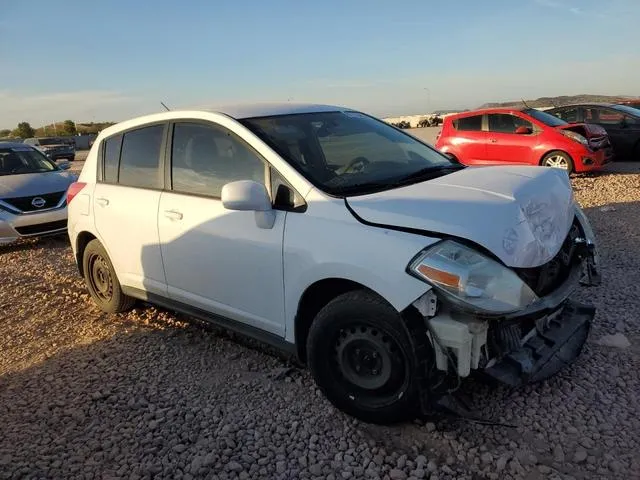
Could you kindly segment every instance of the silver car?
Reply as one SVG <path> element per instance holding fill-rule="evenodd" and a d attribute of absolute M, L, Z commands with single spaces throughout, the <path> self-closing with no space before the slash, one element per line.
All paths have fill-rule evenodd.
<path fill-rule="evenodd" d="M 66 193 L 69 185 L 77 179 L 77 175 L 66 171 L 71 165 L 67 162 L 58 165 L 34 147 L 20 143 L 0 142 L 0 245 L 11 243 L 20 238 L 65 233 L 67 226 L 67 216 Z"/>

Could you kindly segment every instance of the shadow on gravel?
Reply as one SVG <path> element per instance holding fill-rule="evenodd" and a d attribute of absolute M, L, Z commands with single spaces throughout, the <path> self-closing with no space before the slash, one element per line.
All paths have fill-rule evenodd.
<path fill-rule="evenodd" d="M 57 235 L 44 237 L 21 239 L 12 244 L 0 246 L 0 254 L 19 252 L 38 248 L 42 248 L 54 250 L 64 249 L 70 246 L 68 237 L 66 233 Z"/>

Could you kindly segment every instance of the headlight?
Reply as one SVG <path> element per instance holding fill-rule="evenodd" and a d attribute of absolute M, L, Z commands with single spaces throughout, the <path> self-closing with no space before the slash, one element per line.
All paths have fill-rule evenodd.
<path fill-rule="evenodd" d="M 413 260 L 407 269 L 411 274 L 429 283 L 456 302 L 462 302 L 467 309 L 477 310 L 489 313 L 508 313 L 520 310 L 538 299 L 537 295 L 511 270 L 486 256 L 452 240 L 445 240 L 424 251 Z"/>
<path fill-rule="evenodd" d="M 579 143 L 587 147 L 589 146 L 588 140 L 583 136 L 575 132 L 567 130 L 561 130 L 561 133 L 566 136 Z"/>

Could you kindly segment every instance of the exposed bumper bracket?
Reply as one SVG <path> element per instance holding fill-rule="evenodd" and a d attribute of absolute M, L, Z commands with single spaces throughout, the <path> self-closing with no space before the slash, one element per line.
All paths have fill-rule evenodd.
<path fill-rule="evenodd" d="M 499 382 L 515 388 L 531 383 L 541 381 L 554 375 L 567 365 L 571 364 L 580 354 L 588 336 L 595 313 L 595 307 L 567 301 L 556 315 L 544 317 L 538 322 L 532 334 L 528 335 L 520 348 L 507 354 L 498 362 L 484 369 L 484 373 Z"/>

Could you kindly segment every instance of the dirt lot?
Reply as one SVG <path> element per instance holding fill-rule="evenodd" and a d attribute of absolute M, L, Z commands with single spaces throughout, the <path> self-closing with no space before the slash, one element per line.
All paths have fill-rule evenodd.
<path fill-rule="evenodd" d="M 491 426 L 443 418 L 385 428 L 362 424 L 336 411 L 318 394 L 307 371 L 295 369 L 260 345 L 197 325 L 166 311 L 141 307 L 126 315 L 105 315 L 93 306 L 76 271 L 66 237 L 24 242 L 0 250 L 0 478 L 316 478 L 459 479 L 494 478 L 559 479 L 604 478 L 640 478 L 640 255 L 640 167 L 628 164 L 621 173 L 574 178 L 575 191 L 593 223 L 599 238 L 605 267 L 602 287 L 581 291 L 579 297 L 598 306 L 597 320 L 585 351 L 577 363 L 552 380 L 517 393 L 470 384 L 466 390 L 475 392 L 474 401 L 484 416 L 512 426 Z"/>

